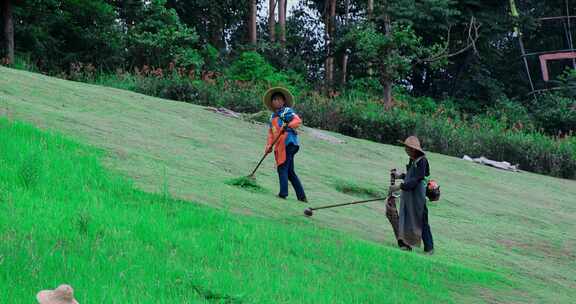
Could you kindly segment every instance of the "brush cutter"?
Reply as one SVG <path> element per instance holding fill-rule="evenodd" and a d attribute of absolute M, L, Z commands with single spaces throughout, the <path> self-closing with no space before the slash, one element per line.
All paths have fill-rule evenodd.
<path fill-rule="evenodd" d="M 396 205 L 396 198 L 398 197 L 391 193 L 390 194 L 387 200 L 386 209 L 386 216 L 390 223 L 393 229 L 396 239 L 398 239 L 399 223 L 399 217 Z M 396 179 L 396 169 L 392 169 L 390 173 L 391 179 L 391 185 L 395 185 Z"/>
<path fill-rule="evenodd" d="M 313 211 L 322 209 L 326 209 L 344 206 L 349 205 L 359 204 L 377 201 L 386 200 L 387 198 L 388 197 L 385 197 L 381 198 L 371 199 L 367 200 L 359 201 L 345 203 L 330 205 L 323 206 L 314 208 L 306 208 L 303 213 L 307 216 L 311 216 L 313 215 Z"/>
<path fill-rule="evenodd" d="M 247 177 L 248 178 L 252 179 L 256 178 L 254 176 L 256 172 L 257 171 L 264 160 L 271 152 L 266 151 L 265 153 L 260 160 L 257 165 L 253 170 Z M 272 147 L 277 143 L 283 133 L 285 132 L 286 128 L 287 125 L 285 124 L 281 131 L 279 133 L 274 140 L 271 146 Z"/>
<path fill-rule="evenodd" d="M 397 197 L 392 193 L 388 193 L 390 194 L 386 197 L 372 199 L 359 201 L 344 203 L 339 204 L 329 205 L 313 208 L 312 207 L 304 209 L 304 214 L 309 217 L 313 216 L 313 212 L 316 210 L 333 208 L 350 205 L 360 204 L 377 201 L 388 200 L 394 199 Z M 395 177 L 394 175 L 392 182 L 395 183 Z M 396 215 L 398 217 L 397 212 Z M 391 175 L 392 177 L 392 172 Z"/>

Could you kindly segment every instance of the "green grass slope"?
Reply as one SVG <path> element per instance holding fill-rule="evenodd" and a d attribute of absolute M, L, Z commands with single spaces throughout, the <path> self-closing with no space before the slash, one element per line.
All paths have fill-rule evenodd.
<path fill-rule="evenodd" d="M 67 281 L 76 288 L 80 303 L 407 303 L 418 303 L 423 297 L 429 302 L 455 302 L 466 299 L 474 301 L 474 292 L 482 288 L 503 287 L 501 276 L 459 266 L 436 262 L 421 256 L 411 255 L 312 225 L 294 222 L 279 224 L 272 220 L 241 215 L 172 199 L 165 193 L 154 195 L 135 190 L 132 185 L 123 179 L 107 173 L 100 165 L 97 152 L 54 135 L 41 133 L 31 127 L 2 119 L 0 123 L 0 282 L 3 298 L 10 299 L 9 303 L 33 303 L 35 291 Z"/>
<path fill-rule="evenodd" d="M 65 81 L 36 74 L 0 68 L 0 112 L 10 118 L 28 121 L 39 127 L 55 130 L 101 149 L 106 166 L 131 178 L 137 188 L 151 192 L 165 192 L 178 199 L 193 201 L 242 214 L 256 215 L 256 218 L 235 216 L 204 208 L 200 210 L 221 215 L 213 223 L 217 228 L 223 218 L 257 223 L 254 230 L 258 232 L 256 248 L 247 248 L 243 254 L 268 257 L 273 260 L 289 255 L 292 262 L 286 266 L 256 262 L 247 267 L 262 268 L 257 291 L 247 286 L 254 276 L 246 273 L 229 274 L 218 279 L 214 277 L 204 288 L 215 288 L 227 294 L 245 293 L 249 302 L 270 300 L 271 294 L 281 290 L 287 294 L 277 302 L 311 301 L 346 302 L 414 301 L 419 297 L 438 302 L 463 297 L 468 301 L 489 302 L 570 302 L 575 295 L 576 251 L 576 182 L 525 173 L 509 173 L 434 154 L 429 155 L 434 178 L 440 181 L 443 191 L 443 201 L 430 207 L 432 229 L 437 249 L 436 256 L 424 259 L 417 253 L 402 253 L 395 249 L 391 230 L 386 221 L 382 203 L 319 211 L 310 220 L 302 217 L 303 205 L 294 200 L 282 201 L 275 199 L 277 183 L 272 160 L 268 159 L 257 176 L 264 192 L 251 192 L 226 184 L 230 179 L 248 174 L 261 155 L 265 141 L 265 127 L 216 114 L 197 106 L 162 100 L 124 91 Z M 302 133 L 302 149 L 297 159 L 298 170 L 313 206 L 350 201 L 386 189 L 389 168 L 404 166 L 406 159 L 402 148 L 332 134 L 347 143 L 336 144 L 317 138 L 309 130 Z M 466 273 L 474 271 L 500 273 L 513 287 L 491 289 L 481 284 L 474 290 L 460 288 L 458 275 L 443 275 L 445 271 L 458 271 Z M 162 213 L 176 204 L 167 204 L 134 214 L 113 211 L 117 220 L 128 217 L 130 221 L 161 221 L 163 217 L 154 217 L 155 212 Z M 165 225 L 191 221 L 186 213 L 199 208 L 180 203 Z M 179 233 L 169 227 L 158 230 L 159 239 L 174 237 L 174 246 L 181 246 Z M 300 290 L 279 274 L 281 270 L 293 272 L 303 283 Z M 422 275 L 431 277 L 443 287 L 428 287 L 418 279 Z M 283 244 L 278 251 L 269 254 L 263 245 L 278 241 Z M 235 252 L 245 246 L 232 245 L 234 238 L 220 242 Z M 341 239 L 370 249 L 339 247 Z M 161 273 L 173 265 L 163 260 L 156 270 Z M 35 258 L 46 253 L 31 249 L 21 249 Z M 297 261 L 319 263 L 320 267 L 297 266 Z M 320 288 L 321 269 L 336 277 L 336 281 L 326 274 Z M 227 261 L 207 272 L 215 276 Z M 187 260 L 176 265 L 192 267 L 193 261 Z M 409 284 L 409 289 L 392 284 L 399 277 L 399 284 Z M 126 242 L 137 241 L 130 235 L 121 236 Z M 345 189 L 360 190 L 366 194 L 357 195 Z M 340 232 L 326 232 L 322 227 L 332 228 Z M 378 287 L 357 282 L 381 283 Z M 351 237 L 359 237 L 367 241 L 354 241 Z M 209 225 L 197 229 L 217 229 Z M 316 288 L 316 292 L 306 292 L 307 288 Z M 356 263 L 374 263 L 363 267 Z M 388 260 L 379 254 L 395 257 Z M 225 237 L 216 230 L 214 236 Z M 141 201 L 133 199 L 132 207 Z M 244 243 L 240 233 L 238 243 Z M 337 254 L 345 255 L 338 261 Z M 93 207 L 83 206 L 91 212 Z"/>

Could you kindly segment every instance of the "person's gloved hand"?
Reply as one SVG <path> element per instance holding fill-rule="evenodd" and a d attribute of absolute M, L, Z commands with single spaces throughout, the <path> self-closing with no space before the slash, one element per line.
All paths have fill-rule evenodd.
<path fill-rule="evenodd" d="M 272 152 L 272 146 L 268 145 L 267 145 L 265 149 L 265 153 L 268 154 Z"/>
<path fill-rule="evenodd" d="M 390 194 L 391 193 L 397 192 L 402 189 L 400 184 L 394 184 L 396 185 L 391 185 L 389 189 Z"/>

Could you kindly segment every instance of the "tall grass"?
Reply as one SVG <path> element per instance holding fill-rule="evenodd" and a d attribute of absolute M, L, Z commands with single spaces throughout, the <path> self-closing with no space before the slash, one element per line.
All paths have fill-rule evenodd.
<path fill-rule="evenodd" d="M 503 281 L 499 276 L 454 265 L 443 264 L 414 253 L 405 253 L 331 231 L 321 229 L 298 218 L 281 223 L 263 219 L 237 215 L 170 198 L 168 193 L 149 194 L 136 190 L 129 181 L 108 172 L 99 164 L 100 152 L 52 134 L 43 133 L 27 125 L 0 120 L 0 282 L 2 298 L 10 303 L 33 303 L 36 291 L 66 283 L 73 285 L 80 303 L 408 303 L 423 302 L 456 302 L 463 298 L 474 298 L 477 288 L 501 288 Z"/>

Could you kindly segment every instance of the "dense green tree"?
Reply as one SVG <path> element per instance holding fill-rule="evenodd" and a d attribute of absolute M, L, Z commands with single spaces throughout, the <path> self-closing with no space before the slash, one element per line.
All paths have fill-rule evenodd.
<path fill-rule="evenodd" d="M 425 46 L 422 38 L 417 36 L 411 26 L 398 23 L 394 23 L 390 24 L 390 29 L 386 32 L 378 30 L 374 23 L 368 22 L 347 33 L 341 44 L 356 53 L 364 64 L 371 63 L 375 69 L 379 81 L 382 87 L 382 93 L 384 102 L 389 108 L 392 104 L 392 88 L 390 87 L 393 83 L 405 78 L 411 70 L 414 62 L 420 58 L 424 58 L 436 53 L 440 50 L 440 46 L 436 44 L 431 46 Z M 439 60 L 430 65 L 436 68 L 440 67 L 445 62 Z"/>
<path fill-rule="evenodd" d="M 576 4 L 565 0 L 514 0 L 519 10 L 518 18 L 510 16 L 510 1 L 486 0 L 300 0 L 299 4 L 288 16 L 285 11 L 287 1 L 269 0 L 214 1 L 204 0 L 26 0 L 12 1 L 2 0 L 0 13 L 2 58 L 15 45 L 15 54 L 30 58 L 41 70 L 53 72 L 67 71 L 73 63 L 82 62 L 103 70 L 143 65 L 164 66 L 172 62 L 183 66 L 223 71 L 247 49 L 256 50 L 278 70 L 298 73 L 317 88 L 326 85 L 339 92 L 353 86 L 347 81 L 372 83 L 376 80 L 385 100 L 391 101 L 391 85 L 401 85 L 411 94 L 452 99 L 466 112 L 478 113 L 494 106 L 498 100 L 509 99 L 518 101 L 528 108 L 533 107 L 529 78 L 520 55 L 519 38 L 513 31 L 518 28 L 527 52 L 540 52 L 573 48 L 576 40 L 576 23 L 569 24 L 562 20 L 542 20 L 538 18 L 570 14 L 576 16 Z M 562 84 L 555 79 L 567 69 L 575 69 L 576 62 L 569 60 L 550 63 L 550 71 L 553 81 L 543 83 L 537 56 L 528 56 L 529 71 L 535 88 L 550 88 Z M 257 21 L 255 13 L 259 4 L 270 5 L 267 15 Z M 478 33 L 471 44 L 470 20 L 475 20 Z M 9 42 L 11 27 L 6 24 L 14 24 L 14 43 Z M 568 94 L 571 90 L 565 89 L 558 93 Z M 9 3 L 13 4 L 12 11 L 6 8 Z M 13 23 L 7 15 L 11 11 Z"/>
<path fill-rule="evenodd" d="M 150 4 L 144 8 L 142 20 L 129 29 L 127 37 L 127 46 L 129 62 L 134 66 L 150 65 L 154 66 L 165 67 L 173 62 L 182 67 L 193 67 L 197 68 L 203 65 L 203 60 L 198 50 L 198 37 L 193 29 L 190 28 L 181 22 L 175 10 L 167 8 L 165 0 L 152 0 Z"/>
<path fill-rule="evenodd" d="M 98 0 L 53 0 L 35 1 L 30 0 L 18 2 L 14 9 L 15 36 L 17 51 L 29 55 L 34 62 L 41 68 L 46 70 L 55 69 L 67 69 L 71 63 L 78 62 L 91 63 L 97 66 L 112 67 L 122 63 L 124 59 L 122 42 L 123 34 L 117 22 L 117 15 L 114 7 L 104 1 Z"/>
<path fill-rule="evenodd" d="M 143 19 L 143 14 L 145 5 L 145 1 L 139 0 L 108 0 L 108 3 L 116 7 L 120 21 L 124 26 L 127 29 L 135 25 L 135 24 Z"/>
<path fill-rule="evenodd" d="M 464 101 L 473 100 L 472 104 L 466 101 L 463 105 L 471 110 L 482 108 L 482 105 L 490 105 L 506 94 L 506 82 L 514 83 L 517 88 L 523 88 L 525 83 L 521 80 L 522 74 L 517 42 L 512 37 L 513 25 L 510 18 L 508 4 L 504 1 L 491 1 L 459 0 L 455 6 L 460 12 L 451 32 L 451 41 L 466 41 L 468 34 L 466 24 L 473 16 L 481 25 L 478 40 L 475 45 L 477 53 L 471 52 L 464 53 L 450 59 L 451 63 L 443 73 L 432 74 L 427 84 L 421 87 L 421 94 L 427 94 L 438 97 L 445 96 L 452 96 Z"/>
<path fill-rule="evenodd" d="M 191 28 L 195 28 L 199 35 L 201 43 L 209 43 L 219 49 L 223 49 L 232 42 L 231 37 L 236 36 L 240 36 L 241 43 L 245 42 L 248 36 L 247 29 L 247 22 L 250 8 L 248 0 L 224 0 L 220 1 L 204 0 L 168 0 L 167 4 L 169 8 L 174 8 L 178 14 L 182 22 Z M 241 31 L 243 35 L 233 35 L 236 31 Z"/>

